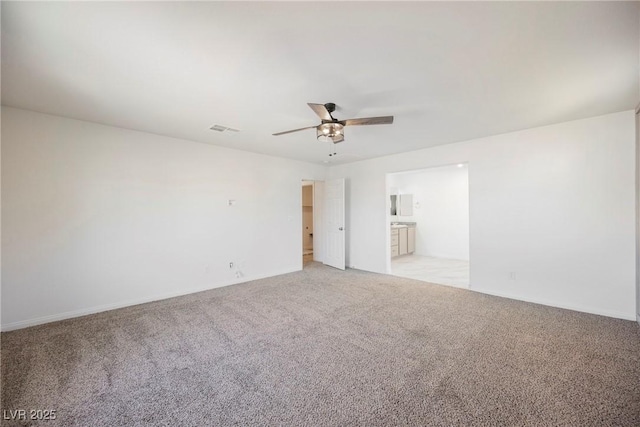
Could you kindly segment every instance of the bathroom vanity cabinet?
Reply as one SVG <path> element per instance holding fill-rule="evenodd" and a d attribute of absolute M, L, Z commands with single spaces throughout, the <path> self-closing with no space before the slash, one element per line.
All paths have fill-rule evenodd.
<path fill-rule="evenodd" d="M 414 253 L 415 249 L 415 223 L 408 223 L 404 224 L 391 225 L 391 237 L 390 241 L 391 251 L 391 257 Z"/>

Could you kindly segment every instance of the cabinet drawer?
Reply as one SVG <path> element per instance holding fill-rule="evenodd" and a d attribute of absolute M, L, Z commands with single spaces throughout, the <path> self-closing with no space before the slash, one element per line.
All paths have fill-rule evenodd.
<path fill-rule="evenodd" d="M 392 233 L 391 238 L 391 246 L 396 246 L 398 245 L 399 237 L 397 234 L 393 235 Z"/>
<path fill-rule="evenodd" d="M 398 229 L 396 228 L 392 229 L 391 230 L 391 236 L 397 236 L 398 234 Z"/>
<path fill-rule="evenodd" d="M 392 246 L 391 247 L 391 257 L 394 257 L 399 255 L 398 246 L 396 245 Z"/>

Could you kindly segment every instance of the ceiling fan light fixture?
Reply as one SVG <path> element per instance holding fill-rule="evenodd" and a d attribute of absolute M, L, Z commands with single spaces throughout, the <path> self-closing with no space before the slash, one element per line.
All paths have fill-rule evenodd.
<path fill-rule="evenodd" d="M 333 122 L 323 123 L 317 127 L 317 139 L 322 142 L 331 142 L 335 143 L 340 142 L 344 140 L 343 133 L 343 127 L 344 127 L 341 123 Z"/>

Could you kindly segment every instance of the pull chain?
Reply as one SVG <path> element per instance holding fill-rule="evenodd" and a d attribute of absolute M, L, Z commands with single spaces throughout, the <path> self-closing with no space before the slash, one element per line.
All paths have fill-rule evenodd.
<path fill-rule="evenodd" d="M 330 141 L 329 142 L 329 157 L 332 157 L 337 155 L 336 149 L 335 148 L 335 144 Z"/>

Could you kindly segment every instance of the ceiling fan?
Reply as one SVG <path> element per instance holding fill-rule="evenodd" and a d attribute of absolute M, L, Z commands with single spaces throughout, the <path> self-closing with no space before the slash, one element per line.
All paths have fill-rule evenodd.
<path fill-rule="evenodd" d="M 308 103 L 309 107 L 321 118 L 321 124 L 292 130 L 285 131 L 272 134 L 276 136 L 314 128 L 317 130 L 317 139 L 324 142 L 329 142 L 338 143 L 344 141 L 344 126 L 365 125 L 392 124 L 395 117 L 391 116 L 374 117 L 339 120 L 335 119 L 331 114 L 336 108 L 335 103 L 318 104 Z"/>

